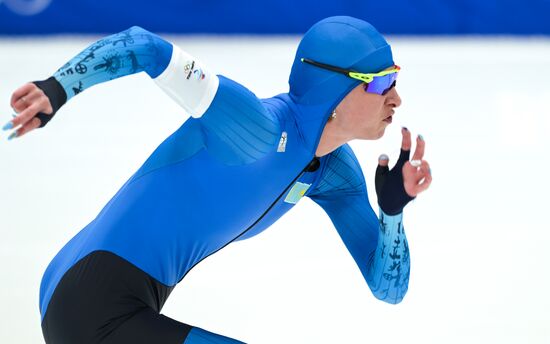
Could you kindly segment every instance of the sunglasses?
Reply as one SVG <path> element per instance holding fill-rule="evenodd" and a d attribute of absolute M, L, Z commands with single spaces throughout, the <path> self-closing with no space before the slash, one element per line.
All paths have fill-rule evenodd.
<path fill-rule="evenodd" d="M 391 69 L 382 71 L 377 73 L 361 73 L 314 61 L 306 58 L 301 58 L 301 62 L 307 63 L 320 68 L 343 74 L 351 78 L 359 80 L 365 83 L 364 87 L 366 92 L 381 95 L 386 95 L 396 84 L 396 78 L 401 68 L 396 65 Z"/>

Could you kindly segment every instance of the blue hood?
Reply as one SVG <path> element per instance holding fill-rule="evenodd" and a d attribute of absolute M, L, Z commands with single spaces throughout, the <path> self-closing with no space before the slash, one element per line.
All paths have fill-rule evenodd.
<path fill-rule="evenodd" d="M 332 111 L 347 94 L 361 82 L 338 73 L 322 69 L 302 62 L 300 58 L 306 58 L 319 62 L 365 73 L 377 72 L 394 65 L 390 46 L 381 34 L 371 25 L 363 20 L 346 16 L 336 16 L 324 19 L 313 25 L 306 33 L 299 44 L 292 68 L 289 80 L 290 91 L 289 96 L 294 106 L 298 121 L 302 127 L 307 146 L 315 150 L 326 122 Z"/>

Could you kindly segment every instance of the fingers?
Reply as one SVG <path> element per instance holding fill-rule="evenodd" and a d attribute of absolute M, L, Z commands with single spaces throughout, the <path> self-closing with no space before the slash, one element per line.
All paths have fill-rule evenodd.
<path fill-rule="evenodd" d="M 20 125 L 24 125 L 36 116 L 37 113 L 41 112 L 47 114 L 53 113 L 53 110 L 49 100 L 41 90 L 36 91 L 38 92 L 34 92 L 29 95 L 29 99 L 25 100 L 30 103 L 30 104 L 21 111 L 12 121 L 12 127 L 14 128 Z"/>
<path fill-rule="evenodd" d="M 410 151 L 411 147 L 411 134 L 409 130 L 405 127 L 402 127 L 402 137 L 403 135 L 402 141 L 402 145 L 401 149 L 406 151 Z"/>
<path fill-rule="evenodd" d="M 20 137 L 33 130 L 41 126 L 42 122 L 41 119 L 36 117 L 37 113 L 51 114 L 53 113 L 53 109 L 48 98 L 41 89 L 32 83 L 27 83 L 15 91 L 12 95 L 10 102 L 10 104 L 16 113 L 13 119 L 7 123 L 1 128 L 4 130 L 9 130 L 14 128 L 18 128 L 7 138 L 10 140 L 16 137 Z"/>
<path fill-rule="evenodd" d="M 421 192 L 426 190 L 430 186 L 432 179 L 431 170 L 428 162 L 423 160 L 419 167 L 413 167 L 410 163 L 405 166 L 403 170 L 404 180 L 405 184 L 405 188 L 408 194 L 414 197 Z"/>
<path fill-rule="evenodd" d="M 412 159 L 415 160 L 422 160 L 425 150 L 425 142 L 422 136 L 423 135 L 418 135 L 416 142 L 416 148 Z"/>
<path fill-rule="evenodd" d="M 1 128 L 4 130 L 9 130 L 20 126 L 24 127 L 28 124 L 35 118 L 38 122 L 39 126 L 41 123 L 40 119 L 35 117 L 40 111 L 40 106 L 35 104 L 41 104 L 39 103 L 35 103 L 24 110 L 10 121 L 9 121 Z M 21 136 L 14 132 L 9 136 L 9 140 L 10 139 Z M 23 131 L 28 133 L 29 129 L 35 129 L 32 125 Z M 19 128 L 17 131 L 19 132 L 22 128 Z"/>
<path fill-rule="evenodd" d="M 387 175 L 389 173 L 389 169 L 388 165 L 389 161 L 389 157 L 385 154 L 381 154 L 379 158 L 379 164 L 375 172 L 375 189 L 377 193 L 377 195 L 380 195 L 383 186 Z"/>
<path fill-rule="evenodd" d="M 413 178 L 415 183 L 417 183 L 426 175 L 430 174 L 430 168 L 428 162 L 424 160 L 421 160 L 418 167 L 411 164 L 407 164 L 408 169 L 411 171 L 407 171 L 412 177 Z"/>
<path fill-rule="evenodd" d="M 432 179 L 431 171 L 429 167 L 425 168 L 422 165 L 421 170 L 422 171 L 424 176 L 424 181 L 420 180 L 418 184 L 417 185 L 417 193 L 424 191 L 431 185 Z"/>
<path fill-rule="evenodd" d="M 18 113 L 20 113 L 33 104 L 40 101 L 40 97 L 43 96 L 43 92 L 39 89 L 35 89 L 28 93 L 24 96 L 18 99 L 15 104 L 14 110 Z"/>
<path fill-rule="evenodd" d="M 389 162 L 389 157 L 385 154 L 381 154 L 378 159 L 378 162 L 380 166 L 388 166 Z"/>
<path fill-rule="evenodd" d="M 399 158 L 398 159 L 398 163 L 397 161 L 396 166 L 400 168 L 408 161 L 409 161 L 410 154 L 410 150 L 405 150 L 401 149 Z"/>
<path fill-rule="evenodd" d="M 41 112 L 40 109 L 40 105 L 36 104 L 32 104 L 20 113 L 11 121 L 13 126 L 11 127 L 15 128 L 20 125 L 24 125 L 28 122 L 39 112 Z"/>
<path fill-rule="evenodd" d="M 408 161 L 410 156 L 411 142 L 411 134 L 409 130 L 405 127 L 402 127 L 402 144 L 401 148 L 400 155 L 396 164 L 397 167 L 400 168 Z"/>
<path fill-rule="evenodd" d="M 23 111 L 21 110 L 25 108 L 23 107 L 26 102 L 26 96 L 27 96 L 33 91 L 39 89 L 36 85 L 31 83 L 27 83 L 16 90 L 12 95 L 10 102 L 11 107 L 17 112 Z"/>
<path fill-rule="evenodd" d="M 402 127 L 402 144 L 399 157 L 395 167 L 399 168 L 403 168 L 410 158 L 410 153 L 412 144 L 411 133 L 406 127 Z M 425 150 L 425 142 L 422 135 L 419 134 L 416 139 L 416 146 L 414 154 L 410 163 L 415 168 L 420 167 L 424 156 Z M 388 156 L 384 154 L 379 157 L 379 166 L 387 166 L 389 160 Z"/>
<path fill-rule="evenodd" d="M 15 132 L 10 135 L 9 139 L 21 137 L 30 131 L 35 129 L 39 127 L 41 123 L 40 119 L 35 117 L 30 121 L 20 128 Z"/>
<path fill-rule="evenodd" d="M 428 162 L 422 159 L 421 164 L 417 169 L 416 167 L 415 176 L 415 182 L 418 183 L 424 178 L 432 173 L 431 172 Z"/>

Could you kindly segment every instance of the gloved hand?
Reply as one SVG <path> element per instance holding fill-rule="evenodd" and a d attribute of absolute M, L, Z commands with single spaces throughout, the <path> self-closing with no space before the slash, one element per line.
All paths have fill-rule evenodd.
<path fill-rule="evenodd" d="M 428 188 L 432 180 L 431 171 L 428 162 L 422 159 L 424 154 L 425 146 L 425 142 L 420 134 L 417 138 L 417 145 L 413 157 L 412 164 L 409 160 L 411 145 L 411 135 L 407 128 L 402 129 L 403 138 L 400 157 L 394 167 L 390 170 L 388 166 L 389 160 L 388 155 L 382 154 L 379 158 L 379 163 L 375 175 L 375 185 L 378 198 L 378 203 L 383 212 L 389 215 L 396 215 L 402 212 L 404 207 L 420 193 Z"/>
<path fill-rule="evenodd" d="M 16 128 L 20 125 L 22 126 L 8 138 L 19 137 L 34 129 L 43 127 L 55 114 L 66 101 L 67 97 L 65 91 L 55 78 L 52 77 L 48 79 L 25 84 L 14 92 L 11 98 L 11 105 L 16 114 L 12 120 L 2 127 L 5 130 Z"/>

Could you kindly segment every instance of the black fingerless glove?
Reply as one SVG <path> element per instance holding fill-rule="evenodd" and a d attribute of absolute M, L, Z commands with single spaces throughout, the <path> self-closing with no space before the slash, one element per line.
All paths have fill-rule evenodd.
<path fill-rule="evenodd" d="M 405 190 L 404 185 L 402 171 L 404 165 L 409 160 L 410 150 L 408 151 L 401 150 L 399 158 L 395 166 L 390 171 L 388 166 L 384 166 L 378 165 L 375 175 L 375 186 L 378 199 L 378 203 L 383 212 L 389 215 L 396 215 L 402 212 L 404 207 L 412 200 L 416 198 L 408 195 Z"/>
<path fill-rule="evenodd" d="M 65 91 L 59 82 L 53 77 L 53 76 L 45 80 L 31 82 L 43 91 L 48 98 L 53 109 L 53 111 L 51 114 L 47 114 L 40 112 L 35 117 L 39 118 L 41 122 L 39 128 L 44 127 L 53 117 L 60 108 L 65 104 L 67 100 L 67 96 Z"/>

